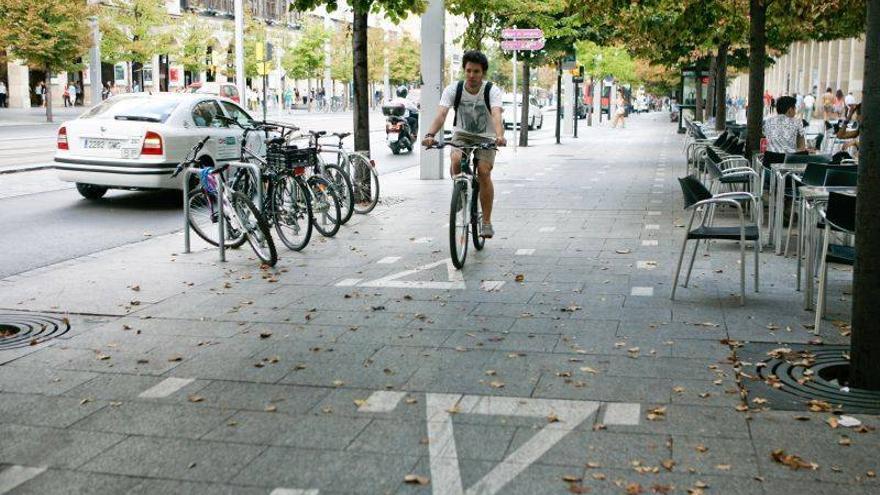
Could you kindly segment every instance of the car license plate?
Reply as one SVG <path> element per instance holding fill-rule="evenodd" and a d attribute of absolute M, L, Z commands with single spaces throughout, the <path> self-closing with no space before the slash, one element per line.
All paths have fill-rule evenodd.
<path fill-rule="evenodd" d="M 393 132 L 388 134 L 388 141 L 391 142 L 397 142 L 399 139 L 399 133 Z"/>
<path fill-rule="evenodd" d="M 84 138 L 84 149 L 98 149 L 115 150 L 120 148 L 125 140 L 113 139 L 108 139 Z"/>

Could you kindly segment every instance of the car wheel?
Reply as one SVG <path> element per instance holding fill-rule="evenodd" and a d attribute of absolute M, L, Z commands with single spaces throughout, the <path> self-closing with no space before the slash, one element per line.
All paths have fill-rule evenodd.
<path fill-rule="evenodd" d="M 96 200 L 102 198 L 106 193 L 108 189 L 107 187 L 99 186 L 91 184 L 80 183 L 76 183 L 76 187 L 79 193 L 85 198 L 91 200 Z"/>

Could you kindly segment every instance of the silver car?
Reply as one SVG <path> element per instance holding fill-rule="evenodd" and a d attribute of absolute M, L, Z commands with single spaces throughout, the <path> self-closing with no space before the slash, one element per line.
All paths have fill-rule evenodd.
<path fill-rule="evenodd" d="M 108 189 L 182 189 L 182 176 L 171 178 L 170 174 L 197 142 L 206 136 L 211 137 L 199 156 L 202 162 L 211 165 L 239 159 L 242 131 L 239 127 L 228 125 L 216 117 L 220 114 L 246 124 L 254 119 L 236 103 L 227 99 L 204 94 L 161 93 L 153 95 L 144 92 L 116 96 L 101 103 L 74 120 L 63 122 L 58 131 L 55 167 L 61 180 L 75 183 L 81 195 L 89 199 L 100 199 Z M 259 153 L 263 153 L 263 140 L 257 132 L 248 146 Z"/>

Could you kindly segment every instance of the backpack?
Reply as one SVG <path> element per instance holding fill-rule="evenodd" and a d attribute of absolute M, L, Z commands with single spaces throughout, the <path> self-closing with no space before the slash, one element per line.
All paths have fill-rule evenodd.
<path fill-rule="evenodd" d="M 458 120 L 457 117 L 457 111 L 461 101 L 464 89 L 464 81 L 460 80 L 457 84 L 453 108 L 455 112 L 454 121 L 454 125 L 457 125 Z M 486 107 L 491 115 L 490 92 L 493 86 L 493 82 L 487 82 L 484 91 L 484 100 Z"/>

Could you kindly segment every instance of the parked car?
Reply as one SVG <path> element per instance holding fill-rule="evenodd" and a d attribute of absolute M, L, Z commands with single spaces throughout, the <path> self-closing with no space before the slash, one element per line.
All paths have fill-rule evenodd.
<path fill-rule="evenodd" d="M 187 91 L 191 93 L 206 94 L 224 97 L 240 103 L 240 98 L 238 89 L 234 84 L 230 83 L 204 82 L 206 83 L 197 82 L 191 84 L 187 87 Z"/>
<path fill-rule="evenodd" d="M 199 156 L 207 166 L 239 159 L 242 130 L 236 126 L 229 126 L 215 116 L 222 115 L 246 124 L 254 119 L 234 101 L 205 94 L 177 93 L 131 93 L 113 97 L 92 108 L 76 119 L 62 123 L 57 133 L 56 169 L 61 180 L 75 183 L 80 194 L 89 199 L 100 199 L 108 189 L 182 189 L 182 175 L 172 179 L 170 174 L 198 141 L 206 136 L 211 137 Z M 264 153 L 264 140 L 260 132 L 249 135 L 249 147 L 259 154 Z"/>
<path fill-rule="evenodd" d="M 504 127 L 507 128 L 519 127 L 522 109 L 522 97 L 517 94 L 517 102 L 514 108 L 513 99 L 510 95 L 505 95 L 502 101 L 503 117 Z M 535 97 L 529 97 L 529 112 L 527 120 L 529 129 L 538 129 L 542 128 L 544 119 L 543 112 L 543 106 L 539 104 Z"/>

